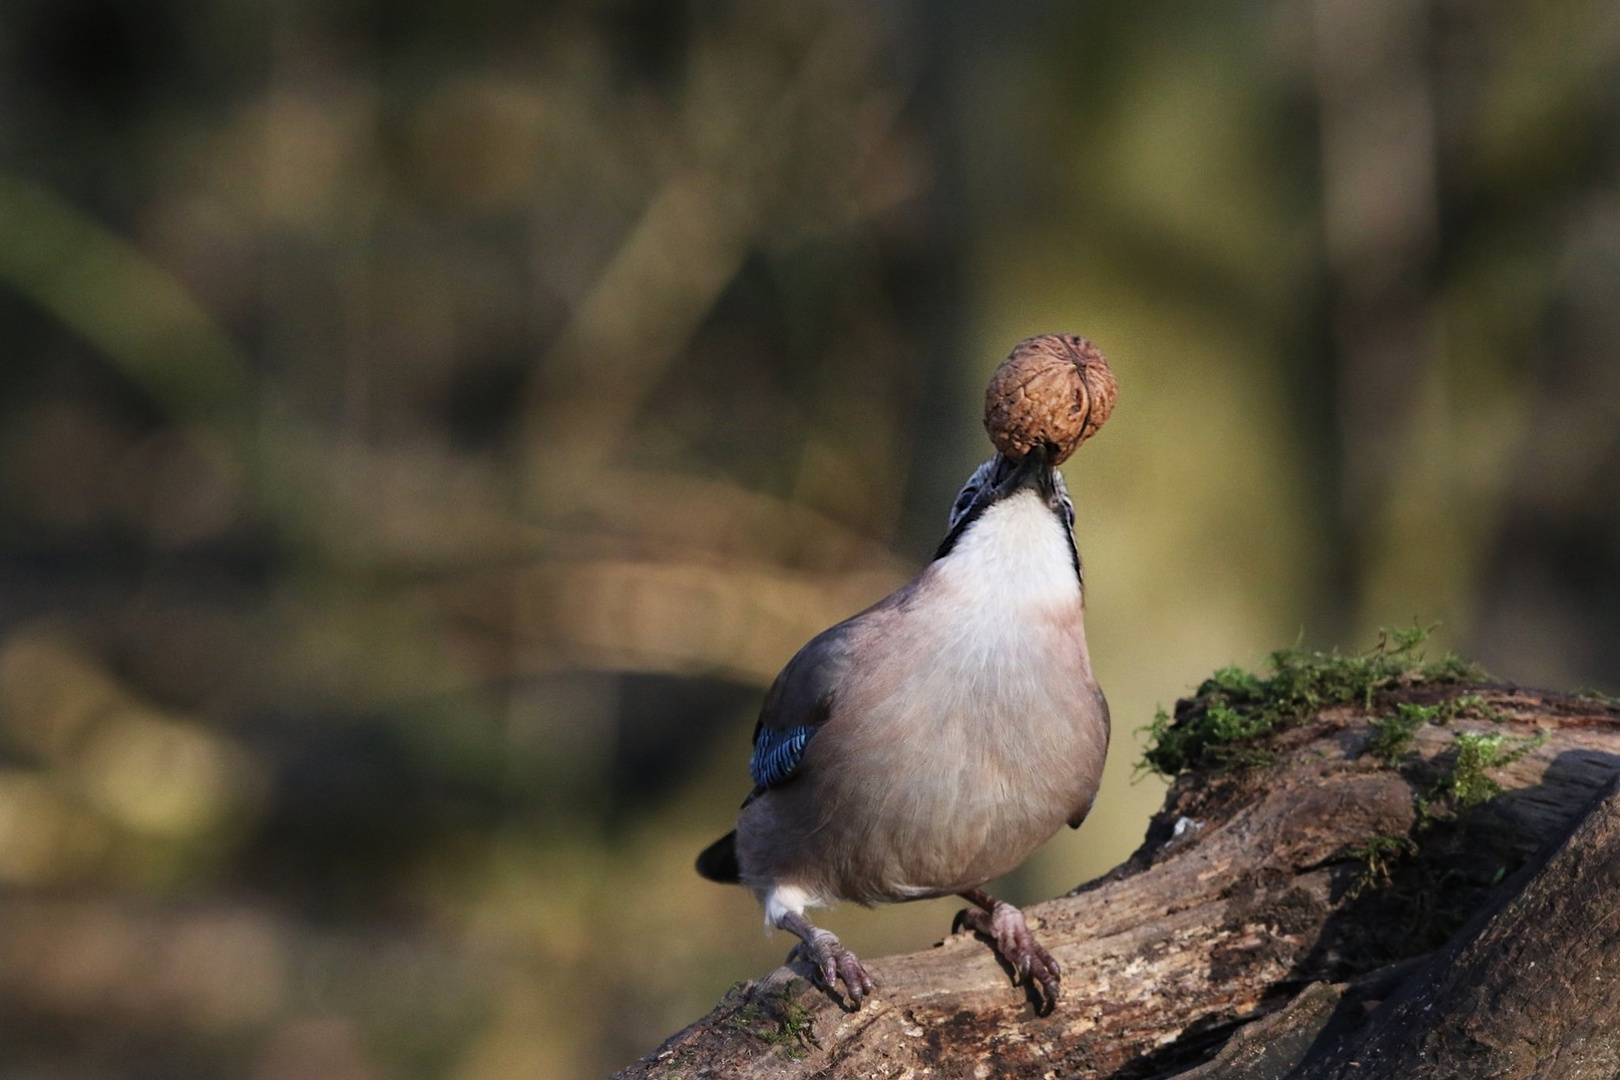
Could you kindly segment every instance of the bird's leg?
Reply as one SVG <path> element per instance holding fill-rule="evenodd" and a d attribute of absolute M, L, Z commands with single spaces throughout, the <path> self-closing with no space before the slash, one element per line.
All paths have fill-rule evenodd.
<path fill-rule="evenodd" d="M 1038 983 L 1045 999 L 1041 1013 L 1049 1013 L 1060 997 L 1061 965 L 1033 936 L 1021 911 L 1012 905 L 997 899 L 982 890 L 972 889 L 957 894 L 975 906 L 958 913 L 956 927 L 965 927 L 992 938 L 998 952 L 1016 971 L 1015 981 L 1031 987 Z"/>
<path fill-rule="evenodd" d="M 801 942 L 789 956 L 789 960 L 800 957 L 809 961 L 816 969 L 826 989 L 835 993 L 839 979 L 843 981 L 851 1005 L 858 1011 L 865 996 L 874 989 L 875 984 L 856 956 L 841 944 L 835 934 L 812 925 L 802 912 L 784 911 L 775 918 L 774 923 L 779 928 L 788 930 L 800 938 Z"/>

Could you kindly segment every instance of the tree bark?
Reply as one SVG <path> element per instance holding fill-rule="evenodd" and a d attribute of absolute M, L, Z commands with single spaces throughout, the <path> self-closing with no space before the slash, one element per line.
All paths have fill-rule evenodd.
<path fill-rule="evenodd" d="M 1620 1065 L 1620 721 L 1620 709 L 1589 699 L 1513 688 L 1417 686 L 1381 695 L 1371 709 L 1336 707 L 1267 739 L 1276 764 L 1239 771 L 1188 773 L 1174 783 L 1142 846 L 1124 865 L 1064 897 L 1026 909 L 1037 934 L 1065 966 L 1064 998 L 1043 1018 L 981 937 L 955 934 L 930 951 L 869 962 L 880 988 L 857 1013 L 811 984 L 808 966 L 791 964 L 731 992 L 714 1011 L 617 1076 L 691 1080 L 702 1077 L 1199 1077 L 1614 1076 Z M 1476 806 L 1459 797 L 1464 734 L 1526 738 L 1520 758 L 1463 778 L 1500 785 L 1500 793 Z M 1380 757 L 1369 721 L 1405 704 L 1429 704 L 1466 701 L 1456 719 L 1420 726 L 1408 751 Z"/>
<path fill-rule="evenodd" d="M 1299 1072 L 1301 1078 L 1360 1076 L 1449 1077 L 1464 1073 L 1471 1076 L 1614 1077 L 1620 1074 L 1620 864 L 1620 786 L 1612 781 L 1562 846 L 1520 874 L 1522 889 L 1506 888 L 1465 933 L 1399 987 L 1398 992 L 1374 1013 L 1367 1024 Z"/>

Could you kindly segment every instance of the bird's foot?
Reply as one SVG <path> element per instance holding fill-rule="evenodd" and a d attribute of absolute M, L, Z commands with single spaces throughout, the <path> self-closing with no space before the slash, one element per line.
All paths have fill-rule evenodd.
<path fill-rule="evenodd" d="M 808 937 L 801 941 L 789 954 L 788 960 L 803 959 L 813 964 L 825 990 L 836 994 L 839 981 L 843 982 L 848 1001 L 854 1009 L 859 1010 L 865 997 L 875 989 L 875 983 L 855 954 L 843 946 L 834 933 L 819 929 L 812 929 Z"/>
<path fill-rule="evenodd" d="M 1037 1009 L 1043 1015 L 1050 1013 L 1060 996 L 1061 966 L 1053 955 L 1036 940 L 1020 910 L 1004 901 L 995 901 L 993 909 L 988 912 L 976 907 L 965 909 L 957 915 L 956 924 L 987 936 L 995 943 L 995 948 L 1015 971 L 1015 982 L 1032 989 L 1038 984 L 1044 1000 L 1037 1002 Z"/>

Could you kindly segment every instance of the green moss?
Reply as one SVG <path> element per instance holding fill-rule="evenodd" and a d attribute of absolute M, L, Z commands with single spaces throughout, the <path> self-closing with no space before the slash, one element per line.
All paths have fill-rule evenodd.
<path fill-rule="evenodd" d="M 1494 720 L 1503 719 L 1498 711 L 1488 706 L 1482 695 L 1472 694 L 1449 699 L 1430 705 L 1397 703 L 1395 716 L 1370 718 L 1369 725 L 1374 734 L 1366 749 L 1387 764 L 1394 765 L 1413 748 L 1417 731 L 1425 724 L 1446 725 L 1459 716 L 1471 715 Z"/>
<path fill-rule="evenodd" d="M 1460 808 L 1468 808 L 1485 802 L 1501 792 L 1500 784 L 1486 775 L 1485 770 L 1510 764 L 1543 745 L 1548 738 L 1544 732 L 1532 737 L 1515 738 L 1496 733 L 1459 732 L 1456 736 L 1456 756 L 1449 772 L 1431 789 L 1430 798 L 1447 798 Z"/>
<path fill-rule="evenodd" d="M 783 1048 L 788 1057 L 798 1061 L 807 1055 L 809 1046 L 818 1045 L 813 1032 L 813 1014 L 798 999 L 798 992 L 804 985 L 802 980 L 793 979 L 779 988 L 774 994 L 748 1001 L 726 1021 L 726 1025 L 770 1045 Z"/>
<path fill-rule="evenodd" d="M 1451 753 L 1435 760 L 1445 763 L 1438 776 L 1423 794 L 1414 795 L 1417 813 L 1408 835 L 1379 834 L 1347 854 L 1365 865 L 1350 890 L 1352 899 L 1369 889 L 1389 887 L 1393 879 L 1392 869 L 1405 859 L 1430 850 L 1436 833 L 1455 837 L 1466 812 L 1500 793 L 1502 788 L 1485 771 L 1510 764 L 1537 749 L 1548 740 L 1545 732 L 1529 737 L 1514 737 L 1498 733 L 1456 732 Z M 1482 698 L 1470 695 L 1427 706 L 1398 705 L 1396 715 L 1371 722 L 1376 733 L 1368 748 L 1389 763 L 1409 751 L 1415 732 L 1425 723 L 1444 724 L 1465 711 L 1496 719 L 1500 715 L 1486 705 Z M 1507 874 L 1506 863 L 1498 864 L 1488 884 L 1494 886 Z M 1447 887 L 1444 874 L 1424 888 L 1425 894 Z M 1421 777 L 1434 765 L 1412 763 L 1413 772 Z M 1476 873 L 1471 867 L 1464 876 Z M 1432 896 L 1428 902 L 1439 904 Z"/>
<path fill-rule="evenodd" d="M 1368 750 L 1387 764 L 1393 764 L 1414 747 L 1416 731 L 1426 723 L 1441 722 L 1441 709 L 1439 705 L 1425 706 L 1402 703 L 1397 706 L 1397 715 L 1383 718 L 1373 718 L 1369 723 L 1374 734 L 1368 746 Z"/>
<path fill-rule="evenodd" d="M 790 1042 L 797 1047 L 816 1043 L 813 1031 L 813 1017 L 811 1011 L 793 996 L 790 990 L 784 988 L 778 1018 L 779 1025 L 778 1032 L 781 1042 Z"/>
<path fill-rule="evenodd" d="M 684 1047 L 669 1060 L 662 1063 L 664 1069 L 660 1080 L 685 1080 L 687 1074 L 686 1070 L 700 1064 L 698 1057 L 690 1047 Z"/>
<path fill-rule="evenodd" d="M 1486 719 L 1502 721 L 1503 717 L 1499 711 L 1489 706 L 1483 696 L 1478 694 L 1458 696 L 1440 704 L 1441 713 L 1435 722 L 1444 725 L 1459 715 L 1470 714 Z"/>
<path fill-rule="evenodd" d="M 1417 842 L 1408 835 L 1380 834 L 1372 837 L 1364 845 L 1350 852 L 1351 857 L 1365 864 L 1362 873 L 1351 887 L 1350 896 L 1354 898 L 1370 887 L 1387 885 L 1392 881 L 1391 868 L 1401 860 L 1416 853 L 1419 849 Z"/>
<path fill-rule="evenodd" d="M 1255 742 L 1273 731 L 1307 722 L 1326 706 L 1354 703 L 1370 708 L 1377 692 L 1399 685 L 1458 682 L 1485 678 L 1483 670 L 1451 654 L 1428 662 L 1420 648 L 1429 631 L 1415 627 L 1407 631 L 1381 632 L 1377 646 L 1364 653 L 1347 655 L 1298 649 L 1279 650 L 1270 656 L 1271 675 L 1263 677 L 1235 667 L 1223 668 L 1199 686 L 1192 698 L 1178 703 L 1174 718 L 1160 708 L 1148 729 L 1150 742 L 1142 765 L 1166 777 L 1191 769 L 1244 767 L 1270 760 L 1269 753 Z"/>

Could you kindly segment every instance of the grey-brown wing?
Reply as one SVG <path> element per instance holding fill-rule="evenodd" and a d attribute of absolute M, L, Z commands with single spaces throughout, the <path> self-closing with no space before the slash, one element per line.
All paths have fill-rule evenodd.
<path fill-rule="evenodd" d="M 793 657 L 777 677 L 766 696 L 754 734 L 750 773 L 759 790 L 775 787 L 790 780 L 797 773 L 810 740 L 832 714 L 836 705 L 837 691 L 851 667 L 851 641 L 858 616 L 818 634 Z"/>

